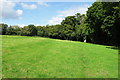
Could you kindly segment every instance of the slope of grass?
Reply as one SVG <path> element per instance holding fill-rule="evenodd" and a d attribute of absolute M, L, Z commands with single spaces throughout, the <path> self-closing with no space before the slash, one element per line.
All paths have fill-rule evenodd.
<path fill-rule="evenodd" d="M 2 53 L 3 65 L 2 63 L 3 69 L 3 78 L 117 78 L 118 76 L 118 51 L 113 49 L 107 48 L 109 46 L 105 46 L 92 44 L 80 42 L 70 41 L 53 39 L 37 37 L 32 37 L 14 36 L 1 36 L 3 37 L 2 47 L 3 55 Z"/>

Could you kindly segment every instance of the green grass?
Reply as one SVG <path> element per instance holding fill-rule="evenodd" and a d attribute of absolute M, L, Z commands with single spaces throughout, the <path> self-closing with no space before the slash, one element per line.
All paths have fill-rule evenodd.
<path fill-rule="evenodd" d="M 98 45 L 86 43 L 73 41 L 62 40 L 45 38 L 37 37 L 9 36 L 4 35 L 6 36 L 2 36 L 2 52 L 3 50 L 2 57 L 2 66 L 3 70 L 2 75 L 3 78 L 117 78 L 118 76 L 118 51 L 114 49 L 106 48 L 111 46 L 108 46 Z"/>

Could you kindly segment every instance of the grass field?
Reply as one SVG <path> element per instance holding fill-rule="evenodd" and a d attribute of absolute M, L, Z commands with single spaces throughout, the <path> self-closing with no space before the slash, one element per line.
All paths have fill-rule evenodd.
<path fill-rule="evenodd" d="M 2 57 L 2 64 L 3 68 L 2 77 L 5 78 L 117 78 L 118 76 L 118 51 L 114 49 L 111 49 L 110 46 L 97 45 L 93 44 L 86 43 L 80 42 L 71 41 L 54 39 L 45 38 L 37 37 L 33 37 L 13 36 L 2 36 L 2 52 L 3 50 Z"/>

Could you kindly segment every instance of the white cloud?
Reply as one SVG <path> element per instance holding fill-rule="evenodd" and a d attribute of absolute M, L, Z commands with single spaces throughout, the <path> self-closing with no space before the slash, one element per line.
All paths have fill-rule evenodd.
<path fill-rule="evenodd" d="M 26 24 L 18 24 L 18 26 L 23 28 L 25 25 Z"/>
<path fill-rule="evenodd" d="M 36 9 L 37 7 L 37 5 L 33 4 L 29 5 L 24 3 L 21 3 L 21 6 L 25 9 Z"/>
<path fill-rule="evenodd" d="M 60 23 L 64 18 L 57 16 L 55 17 L 53 17 L 50 21 L 49 19 L 48 24 L 52 25 L 56 24 L 60 24 Z"/>
<path fill-rule="evenodd" d="M 59 11 L 60 15 L 58 16 L 65 16 L 63 17 L 74 15 L 77 13 L 84 14 L 86 14 L 86 11 L 89 9 L 87 8 L 91 6 L 89 5 L 84 5 L 82 6 L 72 7 L 67 10 L 63 11 Z"/>
<path fill-rule="evenodd" d="M 35 24 L 35 26 L 40 26 L 40 24 Z"/>
<path fill-rule="evenodd" d="M 62 11 L 58 11 L 59 14 L 55 17 L 52 18 L 52 19 L 48 21 L 48 24 L 52 25 L 59 24 L 60 24 L 65 17 L 75 15 L 76 13 L 85 14 L 87 13 L 85 12 L 89 9 L 87 8 L 91 6 L 89 5 L 82 5 L 84 6 L 80 6 L 72 7 L 66 10 Z"/>
<path fill-rule="evenodd" d="M 23 13 L 23 11 L 18 9 L 17 11 L 16 11 L 18 15 L 22 15 Z"/>
<path fill-rule="evenodd" d="M 20 10 L 16 10 L 13 8 L 17 5 L 16 4 L 15 2 L 8 1 L 10 2 L 4 2 L 7 0 L 4 0 L 0 2 L 1 7 L 0 12 L 1 12 L 0 17 L 0 18 L 5 19 L 19 19 L 23 12 L 23 11 L 19 9 Z"/>
<path fill-rule="evenodd" d="M 44 6 L 48 6 L 48 4 L 44 2 L 40 1 L 42 2 L 38 2 L 38 4 Z"/>

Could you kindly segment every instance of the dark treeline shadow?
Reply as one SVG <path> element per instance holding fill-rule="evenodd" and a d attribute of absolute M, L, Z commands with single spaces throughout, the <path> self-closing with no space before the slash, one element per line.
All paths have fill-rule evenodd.
<path fill-rule="evenodd" d="M 111 47 L 105 47 L 111 49 L 120 50 L 120 47 L 113 46 Z"/>

